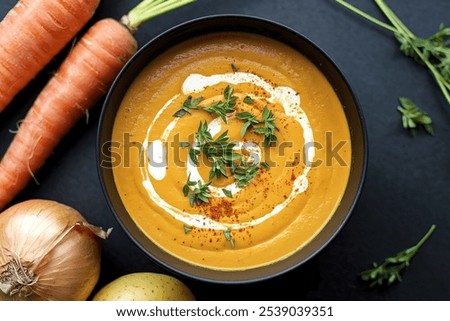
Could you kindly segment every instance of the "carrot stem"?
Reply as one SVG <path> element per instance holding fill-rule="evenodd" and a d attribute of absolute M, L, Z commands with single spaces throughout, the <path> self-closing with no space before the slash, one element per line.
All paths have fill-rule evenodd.
<path fill-rule="evenodd" d="M 345 7 L 350 10 L 368 20 L 379 26 L 391 31 L 395 33 L 397 30 L 393 27 L 377 19 L 361 10 L 354 6 L 343 0 L 336 0 L 336 2 L 337 2 Z"/>
<path fill-rule="evenodd" d="M 450 104 L 450 83 L 446 80 L 435 66 L 413 42 L 416 37 L 409 28 L 406 27 L 398 17 L 383 0 L 374 0 L 374 1 L 392 25 L 387 24 L 362 11 L 344 0 L 335 0 L 337 2 L 355 13 L 379 26 L 391 31 L 396 35 L 403 35 L 405 39 L 420 59 L 428 68 L 431 72 L 442 93 L 449 104 Z"/>
<path fill-rule="evenodd" d="M 140 25 L 149 20 L 157 16 L 165 13 L 187 4 L 194 2 L 196 0 L 142 0 L 136 7 L 129 11 L 127 17 L 128 19 L 127 26 L 130 30 L 134 31 L 139 28 Z"/>

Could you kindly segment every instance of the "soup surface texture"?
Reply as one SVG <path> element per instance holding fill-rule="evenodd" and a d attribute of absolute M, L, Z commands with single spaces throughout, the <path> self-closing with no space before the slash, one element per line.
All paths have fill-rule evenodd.
<path fill-rule="evenodd" d="M 344 111 L 332 87 L 319 69 L 301 54 L 284 44 L 257 34 L 234 32 L 209 34 L 182 42 L 149 62 L 129 88 L 118 111 L 113 128 L 111 151 L 114 180 L 125 207 L 136 224 L 154 243 L 173 255 L 192 264 L 218 270 L 242 270 L 270 264 L 288 257 L 306 245 L 320 232 L 332 216 L 340 202 L 348 181 L 351 158 L 350 135 Z"/>

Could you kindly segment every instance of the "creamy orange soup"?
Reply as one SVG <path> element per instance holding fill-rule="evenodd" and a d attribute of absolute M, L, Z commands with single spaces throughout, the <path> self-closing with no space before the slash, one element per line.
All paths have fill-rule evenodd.
<path fill-rule="evenodd" d="M 118 191 L 127 210 L 140 229 L 156 244 L 173 255 L 192 264 L 219 270 L 241 270 L 266 265 L 283 259 L 300 250 L 318 234 L 330 219 L 340 202 L 349 177 L 351 154 L 349 129 L 340 101 L 321 71 L 301 54 L 286 45 L 259 35 L 234 32 L 212 34 L 182 42 L 149 63 L 131 85 L 122 102 L 115 121 L 112 137 L 116 163 L 113 172 Z"/>

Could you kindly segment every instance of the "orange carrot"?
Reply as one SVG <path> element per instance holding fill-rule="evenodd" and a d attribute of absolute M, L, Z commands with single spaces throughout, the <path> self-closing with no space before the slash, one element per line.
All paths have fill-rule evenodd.
<path fill-rule="evenodd" d="M 57 72 L 40 94 L 28 112 L 6 153 L 0 163 L 0 210 L 4 208 L 29 182 L 37 171 L 44 163 L 64 136 L 73 126 L 105 93 L 121 69 L 137 49 L 137 43 L 131 32 L 136 30 L 139 25 L 155 16 L 190 2 L 194 0 L 145 0 L 127 14 L 122 20 L 126 21 L 126 25 L 115 20 L 107 18 L 95 23 L 79 41 L 62 64 Z"/>
<path fill-rule="evenodd" d="M 129 31 L 114 19 L 104 19 L 93 25 L 72 50 L 55 75 L 39 95 L 26 116 L 0 164 L 0 210 L 9 203 L 15 195 L 25 187 L 38 169 L 42 166 L 53 150 L 63 137 L 84 114 L 90 108 L 103 96 L 118 73 L 125 63 L 137 49 L 137 43 Z"/>
<path fill-rule="evenodd" d="M 27 85 L 71 39 L 75 36 L 94 14 L 100 0 L 20 0 L 9 12 L 0 23 L 0 112 L 7 106 L 17 93 Z"/>

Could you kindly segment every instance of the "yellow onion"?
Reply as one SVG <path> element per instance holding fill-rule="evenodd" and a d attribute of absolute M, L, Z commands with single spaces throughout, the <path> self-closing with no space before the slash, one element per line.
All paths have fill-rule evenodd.
<path fill-rule="evenodd" d="M 86 300 L 92 291 L 98 280 L 100 272 L 100 239 L 106 238 L 111 230 L 105 231 L 88 223 L 80 213 L 72 208 L 57 202 L 45 200 L 30 200 L 14 205 L 0 214 L 0 300 Z"/>

